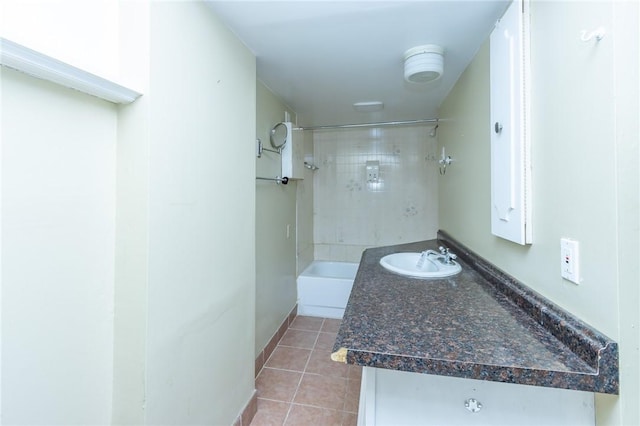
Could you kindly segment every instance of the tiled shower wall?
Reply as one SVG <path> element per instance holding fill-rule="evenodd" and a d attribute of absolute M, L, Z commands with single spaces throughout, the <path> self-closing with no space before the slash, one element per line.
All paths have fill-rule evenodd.
<path fill-rule="evenodd" d="M 326 260 L 359 262 L 363 250 L 369 247 L 390 245 L 435 238 L 438 224 L 438 185 L 437 138 L 429 135 L 434 126 L 420 126 L 324 130 L 314 132 L 314 162 L 321 168 L 314 173 L 314 257 L 318 260 Z M 378 160 L 380 168 L 378 182 L 368 182 L 366 174 L 366 161 Z"/>

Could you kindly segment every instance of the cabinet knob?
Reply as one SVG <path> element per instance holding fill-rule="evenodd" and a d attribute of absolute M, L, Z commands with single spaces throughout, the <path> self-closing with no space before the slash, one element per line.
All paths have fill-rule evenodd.
<path fill-rule="evenodd" d="M 498 134 L 500 133 L 503 127 L 499 122 L 496 122 L 494 126 L 495 133 Z"/>

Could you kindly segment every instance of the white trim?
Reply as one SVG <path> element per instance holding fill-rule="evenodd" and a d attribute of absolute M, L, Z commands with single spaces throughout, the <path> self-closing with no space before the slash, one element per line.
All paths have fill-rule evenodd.
<path fill-rule="evenodd" d="M 344 314 L 344 308 L 332 307 L 326 306 L 310 305 L 300 304 L 300 301 L 298 301 L 298 315 L 305 316 L 310 316 L 327 318 L 338 319 L 342 319 Z"/>
<path fill-rule="evenodd" d="M 4 38 L 0 37 L 0 65 L 5 66 L 41 79 L 45 80 L 98 97 L 113 103 L 127 104 L 136 100 L 142 94 L 140 93 L 78 68 Z"/>
<path fill-rule="evenodd" d="M 357 422 L 357 426 L 372 426 L 376 424 L 376 375 L 377 369 L 372 367 L 363 366 L 362 369 L 361 386 Z"/>
<path fill-rule="evenodd" d="M 491 136 L 491 234 L 522 245 L 532 244 L 531 214 L 530 148 L 528 94 L 529 83 L 528 56 L 528 0 L 514 0 L 498 22 L 490 37 L 490 75 L 491 97 L 490 101 L 491 115 L 490 130 Z"/>

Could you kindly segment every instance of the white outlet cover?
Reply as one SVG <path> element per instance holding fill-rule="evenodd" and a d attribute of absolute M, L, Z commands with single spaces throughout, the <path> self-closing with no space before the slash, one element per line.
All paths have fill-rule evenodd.
<path fill-rule="evenodd" d="M 566 279 L 577 284 L 581 283 L 580 282 L 579 252 L 579 242 L 577 241 L 566 238 L 561 238 L 561 276 Z"/>

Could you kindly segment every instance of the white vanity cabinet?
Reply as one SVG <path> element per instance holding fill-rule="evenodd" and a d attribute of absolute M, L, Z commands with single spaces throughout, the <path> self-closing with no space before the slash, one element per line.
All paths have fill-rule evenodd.
<path fill-rule="evenodd" d="M 491 120 L 490 126 L 491 136 L 491 229 L 493 234 L 520 244 L 528 244 L 532 242 L 531 222 L 531 189 L 528 108 L 529 61 L 528 56 L 528 0 L 514 0 L 498 23 L 490 37 L 490 86 Z"/>
<path fill-rule="evenodd" d="M 427 426 L 432 425 L 445 426 L 458 425 L 470 426 L 479 425 L 506 426 L 531 425 L 560 426 L 595 425 L 594 393 L 589 392 L 448 377 L 368 367 L 364 366 L 357 426 L 393 426 L 404 425 Z"/>

